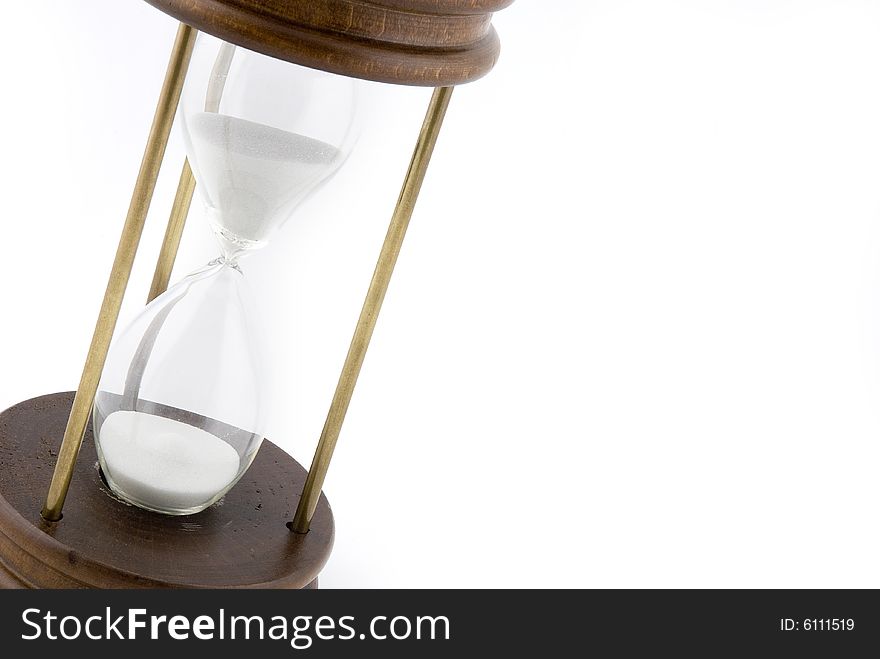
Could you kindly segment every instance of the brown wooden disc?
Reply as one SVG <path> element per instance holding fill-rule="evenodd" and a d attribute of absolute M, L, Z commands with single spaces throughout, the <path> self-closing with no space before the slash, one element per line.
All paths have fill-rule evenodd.
<path fill-rule="evenodd" d="M 485 75 L 495 65 L 501 44 L 491 23 L 492 13 L 509 5 L 514 0 L 146 0 L 153 6 L 198 29 L 240 46 L 294 63 L 343 75 L 377 81 L 410 85 L 443 86 L 465 83 Z"/>
<path fill-rule="evenodd" d="M 299 588 L 312 587 L 332 548 L 334 532 L 332 515 L 326 498 L 322 496 L 309 533 L 302 535 L 291 532 L 286 525 L 292 519 L 307 471 L 275 445 L 265 440 L 250 469 L 222 500 L 199 514 L 175 517 L 149 512 L 119 501 L 109 491 L 100 474 L 91 427 L 87 431 L 60 523 L 45 523 L 40 514 L 74 394 L 69 392 L 43 396 L 18 404 L 0 414 L 0 587 L 51 588 Z"/>

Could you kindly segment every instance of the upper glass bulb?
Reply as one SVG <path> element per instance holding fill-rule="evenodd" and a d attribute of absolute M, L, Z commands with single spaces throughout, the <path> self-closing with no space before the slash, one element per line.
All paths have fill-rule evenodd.
<path fill-rule="evenodd" d="M 220 238 L 225 257 L 233 257 L 246 250 L 262 246 L 277 227 L 285 222 L 299 203 L 337 171 L 347 157 L 356 138 L 356 111 L 359 81 L 278 60 L 202 35 L 197 43 L 180 106 L 187 151 L 200 193 L 209 211 L 209 222 Z"/>

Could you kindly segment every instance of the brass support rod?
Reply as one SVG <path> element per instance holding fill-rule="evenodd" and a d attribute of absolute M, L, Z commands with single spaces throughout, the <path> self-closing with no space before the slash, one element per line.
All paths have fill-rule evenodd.
<path fill-rule="evenodd" d="M 328 469 L 374 329 L 430 160 L 454 87 L 438 87 L 434 91 L 396 207 L 392 217 L 335 392 L 296 512 L 292 527 L 296 533 L 307 533 L 317 505 Z"/>
<path fill-rule="evenodd" d="M 56 521 L 60 519 L 76 461 L 88 422 L 97 388 L 121 306 L 165 151 L 198 31 L 182 23 L 177 34 L 164 82 L 130 205 L 81 378 L 71 411 L 42 514 L 47 521 Z"/>
<path fill-rule="evenodd" d="M 194 194 L 196 183 L 189 162 L 185 159 L 177 190 L 164 237 L 147 300 L 148 303 L 166 291 L 168 286 L 179 248 L 183 232 Z"/>

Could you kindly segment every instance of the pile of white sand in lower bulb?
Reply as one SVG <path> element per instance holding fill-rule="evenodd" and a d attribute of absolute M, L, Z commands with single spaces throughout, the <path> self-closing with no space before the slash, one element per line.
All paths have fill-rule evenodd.
<path fill-rule="evenodd" d="M 110 479 L 133 502 L 158 511 L 181 511 L 199 507 L 212 499 L 237 477 L 240 465 L 239 455 L 232 446 L 206 431 L 165 417 L 134 411 L 120 411 L 110 414 L 100 428 L 100 448 Z"/>

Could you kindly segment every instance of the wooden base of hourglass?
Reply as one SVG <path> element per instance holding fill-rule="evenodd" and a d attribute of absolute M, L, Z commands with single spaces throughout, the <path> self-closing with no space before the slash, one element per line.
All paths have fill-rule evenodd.
<path fill-rule="evenodd" d="M 57 443 L 64 432 L 74 392 L 47 395 L 18 404 L 0 414 L 0 588 L 313 588 L 332 548 L 334 532 L 333 517 L 326 498 L 322 496 L 308 534 L 297 534 L 288 530 L 307 471 L 273 443 L 265 441 L 248 472 L 222 500 L 199 514 L 178 517 L 155 514 L 119 501 L 109 491 L 99 472 L 91 427 L 87 429 L 61 522 L 47 523 L 39 515 L 55 463 Z"/>

